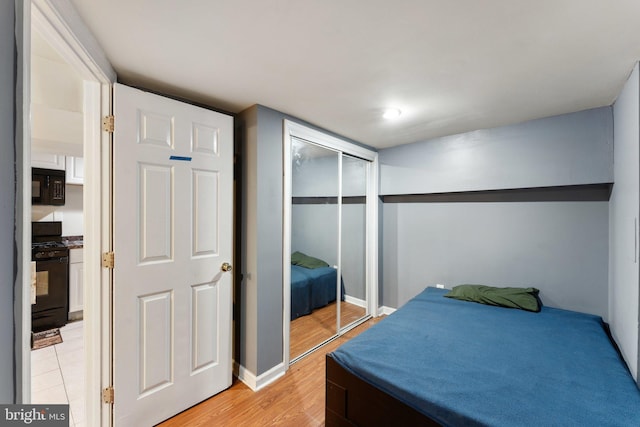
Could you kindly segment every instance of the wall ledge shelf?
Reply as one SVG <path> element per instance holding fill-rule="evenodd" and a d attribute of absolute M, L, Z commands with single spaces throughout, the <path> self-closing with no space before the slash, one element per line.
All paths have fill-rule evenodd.
<path fill-rule="evenodd" d="M 603 183 L 557 186 L 521 188 L 472 191 L 449 192 L 414 194 L 403 194 L 381 195 L 380 198 L 383 203 L 488 203 L 497 202 L 501 203 L 510 202 L 586 202 L 609 201 L 614 183 Z"/>

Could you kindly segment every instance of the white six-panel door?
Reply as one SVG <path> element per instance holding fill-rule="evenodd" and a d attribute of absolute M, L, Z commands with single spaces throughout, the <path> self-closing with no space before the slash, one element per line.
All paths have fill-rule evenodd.
<path fill-rule="evenodd" d="M 115 426 L 142 426 L 155 424 L 231 386 L 231 334 L 232 276 L 220 267 L 232 261 L 233 145 L 233 122 L 232 117 L 120 85 L 114 85 L 114 111 L 116 118 L 114 137 L 114 387 L 115 391 L 114 418 Z"/>

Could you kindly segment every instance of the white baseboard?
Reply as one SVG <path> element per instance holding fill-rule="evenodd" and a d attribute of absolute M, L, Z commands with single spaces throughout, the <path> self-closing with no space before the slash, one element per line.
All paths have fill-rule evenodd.
<path fill-rule="evenodd" d="M 382 306 L 378 308 L 378 314 L 381 315 L 389 315 L 396 311 L 396 309 L 391 307 L 383 306 Z"/>
<path fill-rule="evenodd" d="M 234 372 L 240 381 L 241 381 L 250 388 L 254 392 L 258 391 L 263 388 L 272 383 L 284 375 L 286 371 L 284 363 L 275 366 L 268 371 L 256 377 L 253 373 L 248 370 L 234 361 Z"/>
<path fill-rule="evenodd" d="M 354 297 L 347 295 L 345 295 L 345 302 L 364 308 L 366 308 L 366 303 L 364 300 Z"/>

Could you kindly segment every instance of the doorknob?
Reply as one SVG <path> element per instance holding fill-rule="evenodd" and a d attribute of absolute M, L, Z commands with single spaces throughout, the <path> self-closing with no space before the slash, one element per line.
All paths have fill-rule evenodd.
<path fill-rule="evenodd" d="M 232 271 L 232 265 L 226 262 L 224 263 L 223 263 L 221 267 L 221 271 L 226 272 Z"/>

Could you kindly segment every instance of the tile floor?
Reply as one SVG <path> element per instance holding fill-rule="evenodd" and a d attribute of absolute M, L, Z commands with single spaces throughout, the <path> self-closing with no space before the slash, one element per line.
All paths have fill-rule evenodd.
<path fill-rule="evenodd" d="M 84 427 L 84 355 L 83 324 L 82 320 L 66 324 L 61 330 L 63 341 L 62 343 L 40 349 L 31 351 L 32 385 L 32 403 L 70 404 L 70 427 Z"/>

